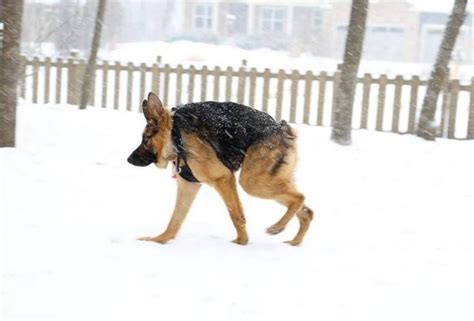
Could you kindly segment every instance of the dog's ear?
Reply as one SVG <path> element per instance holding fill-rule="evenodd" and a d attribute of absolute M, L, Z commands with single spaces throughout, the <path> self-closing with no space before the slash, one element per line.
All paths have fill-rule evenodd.
<path fill-rule="evenodd" d="M 158 96 L 151 92 L 150 92 L 148 96 L 148 100 L 144 100 L 142 106 L 143 111 L 145 116 L 147 120 L 151 120 L 152 119 L 157 120 L 164 114 L 166 110 Z"/>
<path fill-rule="evenodd" d="M 145 118 L 148 120 L 150 117 L 148 107 L 147 109 L 148 102 L 145 98 L 142 103 L 142 108 Z"/>

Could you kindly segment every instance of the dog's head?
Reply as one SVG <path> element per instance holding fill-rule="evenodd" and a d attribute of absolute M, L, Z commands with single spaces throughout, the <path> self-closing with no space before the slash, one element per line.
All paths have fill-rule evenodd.
<path fill-rule="evenodd" d="M 168 150 L 169 150 L 171 133 L 171 118 L 169 110 L 165 108 L 159 98 L 154 93 L 149 93 L 148 99 L 143 101 L 142 105 L 143 113 L 147 122 L 142 134 L 142 140 L 140 144 L 132 153 L 127 160 L 130 164 L 137 166 L 147 166 L 153 163 L 160 168 L 166 168 L 170 156 Z"/>

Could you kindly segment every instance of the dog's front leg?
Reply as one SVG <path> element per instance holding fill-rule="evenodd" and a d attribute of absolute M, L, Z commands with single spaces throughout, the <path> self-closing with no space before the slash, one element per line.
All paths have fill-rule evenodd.
<path fill-rule="evenodd" d="M 236 186 L 235 176 L 232 173 L 232 176 L 227 177 L 219 179 L 214 183 L 214 187 L 223 199 L 226 205 L 230 215 L 232 221 L 237 232 L 237 238 L 232 242 L 242 245 L 246 245 L 248 242 L 248 236 L 246 228 L 246 222 L 243 210 L 238 194 Z"/>
<path fill-rule="evenodd" d="M 167 228 L 163 233 L 155 237 L 147 237 L 139 238 L 139 240 L 147 241 L 151 241 L 163 244 L 172 239 L 176 236 L 201 186 L 201 184 L 191 183 L 185 180 L 178 175 L 177 176 L 177 194 L 175 207 L 171 218 Z"/>

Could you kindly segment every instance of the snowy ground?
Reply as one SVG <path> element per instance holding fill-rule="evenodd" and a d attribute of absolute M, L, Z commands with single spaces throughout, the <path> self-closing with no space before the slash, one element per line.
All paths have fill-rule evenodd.
<path fill-rule="evenodd" d="M 283 209 L 278 205 L 241 194 L 247 217 L 250 242 L 245 248 L 231 243 L 234 231 L 222 202 L 213 190 L 203 187 L 178 238 L 166 246 L 135 241 L 136 237 L 157 234 L 165 227 L 173 206 L 175 191 L 170 172 L 129 166 L 125 159 L 139 141 L 144 120 L 140 114 L 102 110 L 79 111 L 67 106 L 60 107 L 23 105 L 18 110 L 18 149 L 0 149 L 0 209 L 2 225 L 2 319 L 163 320 L 473 320 L 474 284 L 474 188 L 474 142 L 441 140 L 430 144 L 411 136 L 355 131 L 353 147 L 341 147 L 328 142 L 328 128 L 299 126 L 301 160 L 298 174 L 299 186 L 318 215 L 302 247 L 294 248 L 282 243 L 294 235 L 297 225 L 294 221 L 280 236 L 268 236 L 263 230 L 282 215 Z"/>

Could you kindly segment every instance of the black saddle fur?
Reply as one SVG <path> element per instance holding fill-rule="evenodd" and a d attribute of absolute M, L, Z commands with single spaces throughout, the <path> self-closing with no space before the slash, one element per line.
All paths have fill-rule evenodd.
<path fill-rule="evenodd" d="M 247 150 L 251 145 L 257 142 L 276 134 L 288 132 L 289 127 L 284 120 L 279 124 L 268 114 L 247 106 L 231 102 L 219 102 L 207 101 L 205 102 L 185 104 L 174 108 L 173 123 L 173 128 L 196 133 L 200 138 L 206 141 L 212 146 L 221 162 L 228 168 L 233 171 L 238 170 L 241 166 Z"/>

